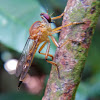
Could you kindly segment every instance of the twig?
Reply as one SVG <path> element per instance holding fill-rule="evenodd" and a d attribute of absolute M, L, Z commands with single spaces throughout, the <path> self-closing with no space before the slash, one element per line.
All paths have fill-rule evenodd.
<path fill-rule="evenodd" d="M 67 27 L 63 28 L 60 35 L 59 42 L 61 45 L 66 39 L 70 39 L 73 41 L 68 42 L 66 45 L 61 48 L 57 48 L 56 55 L 55 53 L 54 61 L 58 64 L 60 72 L 61 79 L 58 79 L 57 71 L 56 70 L 55 66 L 52 66 L 52 68 L 49 80 L 48 81 L 45 93 L 43 98 L 41 99 L 44 100 L 74 100 L 75 98 L 75 94 L 78 86 L 80 82 L 81 76 L 84 66 L 85 62 L 87 57 L 88 51 L 91 41 L 94 31 L 100 12 L 100 1 L 98 0 L 68 0 L 67 6 L 65 8 L 65 13 L 63 19 L 63 24 L 61 25 L 65 25 L 72 22 L 85 22 L 85 24 L 74 25 Z"/>

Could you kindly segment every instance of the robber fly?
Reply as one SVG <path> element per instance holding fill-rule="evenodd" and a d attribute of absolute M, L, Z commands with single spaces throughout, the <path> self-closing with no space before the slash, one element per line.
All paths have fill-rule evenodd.
<path fill-rule="evenodd" d="M 57 47 L 61 47 L 66 44 L 69 40 L 66 41 L 60 45 L 59 45 L 55 39 L 52 35 L 56 33 L 61 32 L 59 31 L 63 28 L 61 27 L 65 27 L 75 24 L 81 24 L 76 22 L 75 22 L 68 24 L 64 26 L 62 26 L 52 29 L 51 26 L 52 20 L 58 19 L 62 17 L 65 14 L 63 13 L 59 16 L 51 18 L 48 14 L 49 13 L 41 13 L 40 15 L 42 19 L 42 21 L 37 21 L 34 23 L 32 25 L 29 30 L 29 38 L 28 38 L 24 48 L 22 52 L 21 56 L 18 62 L 16 70 L 16 76 L 19 77 L 20 77 L 19 82 L 18 88 L 19 88 L 22 82 L 26 76 L 28 71 L 30 67 L 35 54 L 39 45 L 43 42 L 44 42 L 42 46 L 40 48 L 38 52 L 43 55 L 45 55 L 45 58 L 47 62 L 52 64 L 56 66 L 57 67 L 58 75 L 59 79 L 60 77 L 59 70 L 57 64 L 55 62 L 47 60 L 48 56 L 52 58 L 53 61 L 53 55 L 49 54 L 50 44 L 49 36 L 50 38 L 51 36 L 51 39 L 53 42 Z M 48 43 L 48 44 L 47 48 L 46 53 L 41 53 L 42 50 L 47 43 Z"/>

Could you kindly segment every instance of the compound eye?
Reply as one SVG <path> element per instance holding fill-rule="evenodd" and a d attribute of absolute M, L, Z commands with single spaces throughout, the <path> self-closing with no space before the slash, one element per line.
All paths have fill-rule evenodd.
<path fill-rule="evenodd" d="M 44 13 L 39 14 L 47 19 L 46 20 L 50 23 L 51 23 L 51 18 L 48 14 Z"/>

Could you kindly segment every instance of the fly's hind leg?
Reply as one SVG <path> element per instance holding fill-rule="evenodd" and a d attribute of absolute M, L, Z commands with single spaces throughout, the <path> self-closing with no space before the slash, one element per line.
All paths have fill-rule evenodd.
<path fill-rule="evenodd" d="M 46 59 L 47 62 L 52 64 L 52 65 L 56 66 L 56 69 L 58 73 L 58 78 L 61 79 L 59 70 L 58 66 L 54 61 L 50 61 Z"/>
<path fill-rule="evenodd" d="M 47 59 L 49 55 L 52 59 L 53 60 L 53 55 L 49 54 L 50 46 L 50 42 L 48 42 L 48 44 L 47 48 L 46 53 L 41 53 L 42 49 L 43 49 L 47 42 L 43 42 L 45 43 L 40 47 L 39 52 L 40 54 L 45 55 L 45 58 L 47 62 L 52 64 L 52 65 L 56 66 L 56 68 L 58 73 L 58 77 L 60 80 L 60 74 L 58 66 L 54 61 L 49 61 L 49 60 Z"/>
<path fill-rule="evenodd" d="M 58 73 L 58 77 L 60 80 L 60 74 L 58 66 L 54 61 L 51 61 L 47 60 L 50 48 L 50 42 L 48 42 L 48 46 L 46 52 L 45 58 L 47 62 L 52 64 L 52 65 L 56 66 L 56 69 Z"/>

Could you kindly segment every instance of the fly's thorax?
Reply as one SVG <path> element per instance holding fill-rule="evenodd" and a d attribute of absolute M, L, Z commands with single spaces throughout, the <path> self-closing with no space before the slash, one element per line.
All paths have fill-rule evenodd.
<path fill-rule="evenodd" d="M 38 39 L 42 42 L 48 40 L 48 36 L 50 35 L 51 31 L 52 31 L 50 23 L 49 25 L 46 24 L 45 26 L 41 28 L 41 32 L 40 39 Z"/>
<path fill-rule="evenodd" d="M 38 38 L 40 41 L 41 42 L 46 40 L 50 34 L 52 30 L 51 25 L 51 23 L 45 22 L 43 21 L 39 22 L 41 21 L 37 21 L 30 27 L 29 31 L 31 39 L 37 40 L 36 39 Z"/>
<path fill-rule="evenodd" d="M 44 23 L 44 27 L 42 28 L 42 32 L 46 34 L 46 32 L 48 36 L 49 35 L 48 32 L 49 34 L 52 30 L 51 25 L 51 23 Z"/>

